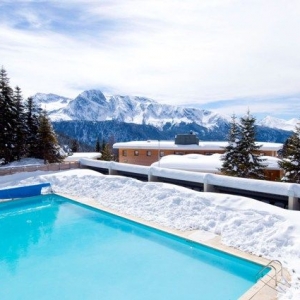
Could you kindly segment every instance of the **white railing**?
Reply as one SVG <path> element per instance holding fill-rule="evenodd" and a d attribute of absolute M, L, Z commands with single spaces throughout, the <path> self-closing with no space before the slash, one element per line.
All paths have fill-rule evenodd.
<path fill-rule="evenodd" d="M 107 170 L 108 174 L 113 175 L 118 174 L 119 171 L 143 175 L 148 177 L 148 181 L 158 181 L 159 177 L 164 178 L 194 183 L 203 184 L 203 188 L 204 192 L 218 192 L 217 188 L 220 187 L 235 189 L 257 193 L 263 193 L 273 195 L 287 196 L 288 208 L 294 210 L 300 210 L 300 205 L 298 199 L 300 196 L 300 184 L 277 182 L 263 180 L 247 179 L 207 173 L 194 172 L 156 167 L 119 163 L 115 162 L 99 161 L 91 159 L 81 159 L 80 161 L 81 167 L 89 167 L 103 169 Z"/>

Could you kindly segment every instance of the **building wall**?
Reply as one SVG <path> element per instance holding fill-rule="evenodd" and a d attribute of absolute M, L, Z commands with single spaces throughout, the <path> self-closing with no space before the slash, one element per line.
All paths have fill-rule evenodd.
<path fill-rule="evenodd" d="M 149 166 L 153 163 L 159 161 L 159 154 L 157 149 L 119 149 L 119 163 L 125 163 Z M 178 155 L 193 154 L 197 154 L 210 155 L 216 153 L 221 153 L 225 152 L 221 150 L 216 151 L 200 150 L 202 151 L 189 150 L 191 151 L 170 150 L 160 149 L 160 157 L 168 155 L 172 155 L 176 154 Z M 279 169 L 277 170 L 265 170 L 266 180 L 276 181 L 280 179 L 283 175 L 283 171 Z M 271 156 L 275 156 L 277 151 L 263 151 L 262 155 Z"/>
<path fill-rule="evenodd" d="M 283 176 L 283 170 L 279 169 L 277 170 L 264 170 L 265 175 L 266 179 L 266 180 L 275 181 L 280 181 L 280 180 Z"/>
<path fill-rule="evenodd" d="M 159 151 L 155 149 L 119 149 L 119 162 L 124 163 L 136 164 L 148 166 L 155 162 L 159 161 Z M 168 155 L 174 155 L 197 154 L 210 155 L 214 153 L 223 153 L 223 151 L 216 151 L 212 152 L 204 151 L 195 151 L 191 150 L 189 151 L 171 150 L 167 150 L 161 149 L 160 152 L 160 157 L 162 157 Z"/>
<path fill-rule="evenodd" d="M 148 166 L 155 162 L 157 162 L 159 159 L 158 149 L 122 149 L 120 148 L 118 153 L 119 155 L 119 162 L 124 163 L 136 164 L 141 165 Z M 177 154 L 175 155 L 196 154 L 209 155 L 217 153 L 221 154 L 225 152 L 222 150 L 187 150 L 189 151 L 183 150 L 170 150 L 160 149 L 160 157 L 168 155 L 172 155 Z M 260 154 L 267 156 L 276 156 L 276 151 L 261 151 Z"/>
<path fill-rule="evenodd" d="M 150 150 L 142 149 L 119 149 L 119 162 L 122 163 L 138 164 L 139 165 L 149 166 L 153 163 L 159 160 L 158 152 L 159 151 L 154 149 Z M 165 155 L 167 155 L 166 152 L 165 150 Z M 168 155 L 170 154 L 169 152 Z"/>

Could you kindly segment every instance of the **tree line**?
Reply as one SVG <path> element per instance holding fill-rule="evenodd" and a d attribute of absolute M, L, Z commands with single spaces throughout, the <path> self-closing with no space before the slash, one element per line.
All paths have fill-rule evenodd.
<path fill-rule="evenodd" d="M 255 123 L 256 119 L 248 111 L 246 116 L 240 118 L 240 124 L 237 123 L 235 114 L 232 118 L 228 135 L 228 144 L 225 148 L 225 152 L 222 156 L 222 166 L 220 170 L 223 174 L 236 177 L 256 179 L 265 179 L 264 171 L 267 166 L 264 160 L 258 152 L 262 145 L 258 145 L 255 138 Z M 281 159 L 278 162 L 278 166 L 283 170 L 284 176 L 279 180 L 286 182 L 300 183 L 300 127 L 296 125 L 294 132 L 286 141 L 281 152 L 279 155 Z"/>
<path fill-rule="evenodd" d="M 6 164 L 18 160 L 24 157 L 30 157 L 42 159 L 47 163 L 61 162 L 65 154 L 62 150 L 59 145 L 46 111 L 40 108 L 36 105 L 31 96 L 24 101 L 22 94 L 21 88 L 17 86 L 13 89 L 10 85 L 6 70 L 2 67 L 0 71 L 0 164 Z"/>

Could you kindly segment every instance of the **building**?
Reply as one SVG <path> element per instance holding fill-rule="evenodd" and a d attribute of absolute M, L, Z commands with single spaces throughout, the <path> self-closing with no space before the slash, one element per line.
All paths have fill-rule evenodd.
<path fill-rule="evenodd" d="M 189 133 L 191 134 L 183 134 L 175 136 L 175 141 L 162 141 L 158 140 L 138 141 L 122 142 L 113 144 L 113 148 L 118 150 L 118 158 L 119 162 L 149 166 L 153 163 L 160 160 L 160 158 L 169 155 L 178 155 L 195 154 L 210 155 L 218 153 L 220 154 L 224 153 L 224 149 L 228 144 L 228 142 L 208 142 L 200 141 L 195 134 Z M 259 142 L 256 144 L 261 145 L 259 155 L 277 157 L 277 152 L 282 148 L 283 144 L 279 143 Z"/>

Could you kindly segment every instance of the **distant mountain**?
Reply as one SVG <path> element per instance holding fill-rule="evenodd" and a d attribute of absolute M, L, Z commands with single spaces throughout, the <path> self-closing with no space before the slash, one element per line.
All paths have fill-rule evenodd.
<path fill-rule="evenodd" d="M 51 114 L 51 120 L 56 120 L 56 115 L 58 112 L 58 119 L 70 120 L 71 119 L 67 117 L 69 116 L 64 116 L 60 115 L 60 111 L 64 108 L 69 105 L 69 103 L 73 101 L 74 100 L 64 97 L 53 94 L 49 94 L 37 93 L 34 97 L 33 95 L 34 102 Z"/>
<path fill-rule="evenodd" d="M 74 99 L 71 99 L 52 94 L 36 94 L 33 98 L 41 107 L 47 110 L 57 132 L 71 137 L 89 145 L 94 145 L 97 139 L 114 139 L 114 141 L 144 140 L 147 139 L 174 139 L 175 135 L 179 133 L 185 133 L 192 130 L 199 136 L 200 140 L 226 140 L 227 138 L 231 117 L 206 110 L 161 104 L 151 99 L 133 96 L 122 96 L 118 95 L 106 96 L 99 90 L 89 90 L 83 92 Z M 290 136 L 293 129 L 295 120 L 287 121 L 268 117 L 257 124 L 257 141 L 283 142 Z"/>
<path fill-rule="evenodd" d="M 162 104 L 150 99 L 142 97 L 116 95 L 107 97 L 99 90 L 89 90 L 82 93 L 73 100 L 51 94 L 38 94 L 33 97 L 41 106 L 45 105 L 51 120 L 56 121 L 70 120 L 77 121 L 104 121 L 115 120 L 120 122 L 140 124 L 151 125 L 161 129 L 166 123 L 177 124 L 182 122 L 189 123 L 194 123 L 209 128 L 216 126 L 220 122 L 227 122 L 231 119 L 227 116 L 222 116 L 216 113 L 210 111 Z"/>
<path fill-rule="evenodd" d="M 257 123 L 258 125 L 266 127 L 280 129 L 289 131 L 293 131 L 295 128 L 295 127 L 299 121 L 299 119 L 294 118 L 287 121 L 287 120 L 276 118 L 269 116 L 266 117 Z"/>

